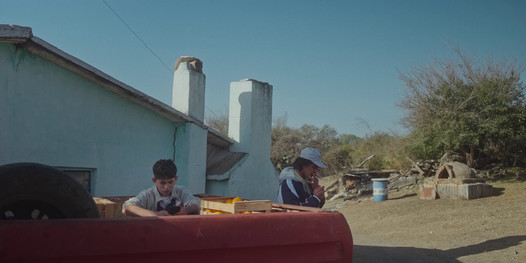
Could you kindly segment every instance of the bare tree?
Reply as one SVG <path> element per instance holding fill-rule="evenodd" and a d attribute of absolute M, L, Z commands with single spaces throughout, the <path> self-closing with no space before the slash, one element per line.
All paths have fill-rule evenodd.
<path fill-rule="evenodd" d="M 229 118 L 228 117 L 228 109 L 225 107 L 222 111 L 216 112 L 211 112 L 211 115 L 206 118 L 206 124 L 216 130 L 225 135 L 228 135 Z"/>

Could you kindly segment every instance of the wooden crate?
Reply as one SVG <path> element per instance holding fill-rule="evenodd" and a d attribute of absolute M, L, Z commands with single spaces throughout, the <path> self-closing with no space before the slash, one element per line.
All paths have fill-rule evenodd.
<path fill-rule="evenodd" d="M 107 199 L 99 197 L 94 197 L 95 204 L 96 204 L 99 210 L 101 218 L 111 218 L 115 217 L 117 208 L 117 203 L 111 201 Z"/>
<path fill-rule="evenodd" d="M 122 213 L 122 209 L 123 203 L 134 196 L 111 196 L 109 197 L 101 197 L 103 198 L 111 201 L 115 203 L 116 203 L 117 206 L 115 212 L 115 217 L 126 217 L 126 215 Z"/>
<path fill-rule="evenodd" d="M 228 199 L 233 199 L 233 197 L 211 197 L 207 198 L 202 198 L 200 203 L 201 209 L 200 214 L 218 214 L 213 212 L 236 214 L 235 213 L 267 212 L 271 212 L 272 208 L 272 204 L 270 200 L 262 200 L 240 201 L 235 201 L 231 204 L 225 203 Z"/>

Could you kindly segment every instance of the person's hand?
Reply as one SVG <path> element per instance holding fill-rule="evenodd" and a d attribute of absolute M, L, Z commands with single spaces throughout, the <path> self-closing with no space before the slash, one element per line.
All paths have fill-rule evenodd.
<path fill-rule="evenodd" d="M 174 215 L 192 215 L 199 214 L 199 207 L 195 204 L 190 204 L 184 207 L 181 206 L 181 208 L 179 212 Z"/>
<path fill-rule="evenodd" d="M 182 208 L 178 211 L 180 212 L 178 212 L 173 215 L 188 215 L 188 214 L 185 209 L 185 207 L 181 207 Z"/>
<path fill-rule="evenodd" d="M 325 198 L 324 193 L 325 193 L 324 188 L 324 186 L 319 186 L 319 185 L 315 188 L 314 189 L 314 195 L 315 195 L 321 200 Z"/>
<path fill-rule="evenodd" d="M 311 177 L 310 178 L 309 182 L 314 190 L 316 188 L 319 186 L 319 181 L 317 177 L 315 176 L 313 176 Z"/>
<path fill-rule="evenodd" d="M 168 211 L 164 210 L 160 211 L 154 213 L 158 216 L 171 216 L 171 215 Z"/>

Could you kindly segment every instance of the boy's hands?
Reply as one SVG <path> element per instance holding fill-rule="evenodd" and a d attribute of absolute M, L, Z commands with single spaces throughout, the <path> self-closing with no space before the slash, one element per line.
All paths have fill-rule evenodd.
<path fill-rule="evenodd" d="M 178 212 L 175 214 L 173 215 L 188 215 L 188 214 L 184 208 L 182 209 Z"/>
<path fill-rule="evenodd" d="M 154 213 L 158 216 L 171 216 L 171 215 L 168 211 L 164 210 L 161 211 L 155 212 Z"/>

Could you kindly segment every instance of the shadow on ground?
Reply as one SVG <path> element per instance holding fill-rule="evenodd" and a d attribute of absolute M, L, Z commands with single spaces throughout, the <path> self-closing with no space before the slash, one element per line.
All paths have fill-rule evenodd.
<path fill-rule="evenodd" d="M 526 239 L 526 235 L 521 235 L 519 236 L 511 236 L 490 240 L 480 243 L 463 247 L 445 250 L 409 247 L 392 247 L 370 246 L 354 245 L 354 253 L 353 262 L 359 263 L 374 262 L 382 262 L 386 263 L 397 262 L 413 263 L 420 262 L 453 262 L 451 263 L 460 262 L 458 258 L 466 256 L 479 254 L 508 248 L 519 244 Z"/>
<path fill-rule="evenodd" d="M 388 199 L 390 200 L 394 200 L 406 198 L 410 197 L 415 196 L 418 194 L 416 193 L 409 193 L 411 194 L 407 194 L 397 197 L 392 197 L 394 198 L 389 197 Z"/>
<path fill-rule="evenodd" d="M 501 188 L 493 187 L 492 190 L 492 196 L 500 196 L 504 193 L 505 189 L 506 188 Z"/>

